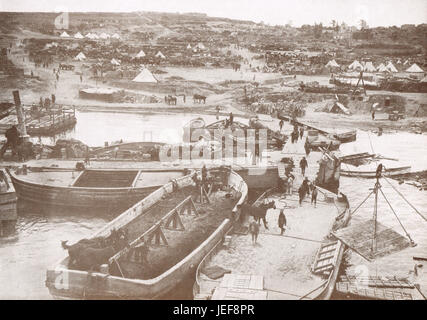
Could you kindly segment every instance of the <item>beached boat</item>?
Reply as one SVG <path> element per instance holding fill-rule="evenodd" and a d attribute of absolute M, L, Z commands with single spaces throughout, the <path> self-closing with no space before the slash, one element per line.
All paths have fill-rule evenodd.
<path fill-rule="evenodd" d="M 344 176 L 350 177 L 369 178 L 375 178 L 376 176 L 376 170 L 362 171 L 364 170 L 345 170 L 341 169 L 341 174 Z M 382 174 L 387 177 L 391 177 L 409 173 L 411 172 L 411 166 L 402 166 L 400 167 L 389 168 L 384 169 Z"/>
<path fill-rule="evenodd" d="M 0 172 L 0 237 L 9 235 L 13 232 L 14 228 L 17 218 L 17 198 L 14 187 L 9 177 L 4 169 L 1 169 Z"/>
<path fill-rule="evenodd" d="M 342 143 L 353 142 L 351 141 L 356 141 L 357 137 L 357 131 L 355 130 L 351 130 L 353 131 L 338 132 L 333 134 L 333 137 L 338 140 Z"/>
<path fill-rule="evenodd" d="M 87 169 L 79 172 L 59 170 L 43 170 L 33 172 L 21 169 L 16 172 L 8 170 L 19 199 L 33 202 L 43 206 L 54 206 L 86 209 L 90 210 L 107 209 L 111 213 L 128 208 L 167 182 L 185 175 L 188 170 L 182 169 L 144 169 L 140 170 L 134 169 Z"/>
<path fill-rule="evenodd" d="M 237 206 L 247 200 L 247 187 L 242 178 L 232 170 L 224 167 L 209 170 L 213 177 L 212 188 L 209 194 L 209 202 L 195 202 L 200 189 L 193 186 L 193 174 L 178 178 L 158 189 L 126 211 L 95 233 L 91 238 L 108 236 L 111 230 L 127 230 L 129 245 L 110 258 L 108 264 L 102 265 L 98 273 L 68 269 L 69 258 L 64 258 L 47 270 L 46 285 L 54 298 L 77 299 L 89 298 L 98 299 L 148 299 L 169 298 L 181 283 L 193 279 L 196 268 L 202 259 L 230 229 L 238 218 Z M 138 248 L 146 248 L 145 259 L 139 260 L 133 255 Z"/>
<path fill-rule="evenodd" d="M 131 142 L 127 143 L 121 143 L 94 149 L 90 150 L 90 157 L 94 157 L 97 159 L 118 159 L 122 160 L 127 159 L 143 161 L 159 161 L 159 149 L 166 144 L 165 143 L 155 142 Z"/>
<path fill-rule="evenodd" d="M 193 292 L 194 300 L 233 300 L 238 299 L 261 300 L 314 299 L 329 299 L 335 287 L 345 247 L 341 241 L 331 235 L 331 232 L 346 226 L 351 216 L 347 197 L 337 195 L 319 187 L 319 196 L 316 209 L 306 199 L 299 207 L 297 192 L 299 183 L 294 183 L 293 194 L 285 196 L 267 192 L 254 202 L 255 206 L 265 199 L 274 200 L 277 209 L 268 209 L 266 219 L 269 229 L 260 225 L 260 233 L 257 242 L 253 244 L 248 226 L 252 219 L 242 214 L 240 218 L 241 223 L 235 226 L 223 239 L 219 240 L 213 249 L 206 255 L 197 268 Z M 287 222 L 283 236 L 277 224 L 280 209 L 283 209 Z M 298 182 L 302 182 L 302 176 L 297 172 L 293 172 Z"/>

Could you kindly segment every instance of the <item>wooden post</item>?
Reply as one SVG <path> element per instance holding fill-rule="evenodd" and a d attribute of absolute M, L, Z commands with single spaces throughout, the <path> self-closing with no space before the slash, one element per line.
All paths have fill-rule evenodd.
<path fill-rule="evenodd" d="M 377 222 L 377 213 L 378 193 L 378 189 L 380 186 L 379 182 L 379 178 L 377 178 L 377 181 L 374 188 L 375 195 L 374 214 L 373 213 L 374 227 L 372 243 L 371 254 L 372 258 L 376 257 L 375 256 L 376 248 L 376 242 Z"/>
<path fill-rule="evenodd" d="M 13 95 L 17 114 L 18 124 L 19 131 L 21 136 L 24 140 L 24 141 L 28 141 L 29 137 L 26 130 L 25 120 L 25 116 L 23 108 L 21 104 L 19 92 L 20 91 L 17 90 L 13 91 Z"/>

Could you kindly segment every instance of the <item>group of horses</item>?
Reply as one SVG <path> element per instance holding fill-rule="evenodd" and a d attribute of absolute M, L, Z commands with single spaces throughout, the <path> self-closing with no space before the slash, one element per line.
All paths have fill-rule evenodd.
<path fill-rule="evenodd" d="M 203 100 L 204 105 L 206 102 L 206 96 L 201 95 L 197 94 L 194 94 L 193 97 L 193 102 L 196 103 L 201 103 Z"/>
<path fill-rule="evenodd" d="M 176 97 L 169 95 L 167 96 L 165 96 L 165 102 L 169 105 L 176 105 L 177 103 L 177 97 Z"/>
<path fill-rule="evenodd" d="M 68 267 L 79 270 L 92 271 L 96 269 L 102 264 L 106 264 L 111 257 L 128 245 L 128 239 L 127 230 L 118 230 L 112 229 L 110 235 L 107 237 L 98 237 L 90 239 L 83 239 L 72 245 L 67 245 L 67 241 L 60 241 L 63 249 L 68 250 L 69 258 L 69 262 Z"/>

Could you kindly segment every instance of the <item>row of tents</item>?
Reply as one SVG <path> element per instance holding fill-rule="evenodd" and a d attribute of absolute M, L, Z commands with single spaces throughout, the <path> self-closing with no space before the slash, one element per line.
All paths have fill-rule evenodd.
<path fill-rule="evenodd" d="M 359 61 L 355 60 L 348 67 L 348 69 L 358 71 L 362 70 L 368 72 L 386 72 L 397 73 L 398 71 L 390 60 L 386 65 L 382 63 L 376 68 L 371 61 L 365 62 L 360 63 Z M 405 70 L 405 72 L 412 73 L 424 73 L 424 70 L 419 67 L 416 63 L 415 63 Z M 340 65 L 334 60 L 330 60 L 326 65 L 327 68 L 340 68 Z"/>
<path fill-rule="evenodd" d="M 112 35 L 110 35 L 104 32 L 99 35 L 98 35 L 94 33 L 89 33 L 85 36 L 84 36 L 79 32 L 77 32 L 74 36 L 70 36 L 65 30 L 60 36 L 62 38 L 68 38 L 83 39 L 85 38 L 94 40 L 95 39 L 110 39 L 110 38 L 114 39 L 118 39 L 122 38 L 116 33 L 115 33 Z"/>
<path fill-rule="evenodd" d="M 80 52 L 74 59 L 74 60 L 79 61 L 83 61 L 87 59 L 83 52 Z M 138 58 L 142 58 L 146 56 L 145 52 L 142 49 L 134 58 L 134 59 Z M 159 50 L 155 56 L 155 57 L 163 59 L 166 59 L 166 56 L 160 51 Z M 110 62 L 114 65 L 120 65 L 120 62 L 117 60 L 113 58 Z"/>

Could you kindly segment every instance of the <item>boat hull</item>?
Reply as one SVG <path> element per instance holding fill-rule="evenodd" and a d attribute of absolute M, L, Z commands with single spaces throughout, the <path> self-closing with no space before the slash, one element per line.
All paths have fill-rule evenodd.
<path fill-rule="evenodd" d="M 19 199 L 47 207 L 61 207 L 84 210 L 103 210 L 107 209 L 108 213 L 116 212 L 128 208 L 148 195 L 160 187 L 160 185 L 149 186 L 145 187 L 133 187 L 105 188 L 53 186 L 31 182 L 20 179 L 12 173 L 9 173 Z M 176 172 L 180 170 L 168 170 L 160 171 L 159 172 L 171 171 Z"/>
<path fill-rule="evenodd" d="M 341 175 L 349 177 L 371 178 L 375 178 L 376 176 L 376 171 L 359 171 L 341 170 Z M 406 166 L 404 167 L 394 168 L 390 169 L 386 169 L 383 173 L 384 176 L 395 176 L 409 173 L 411 172 L 411 168 L 410 166 Z"/>

